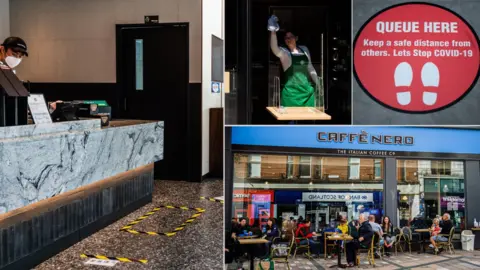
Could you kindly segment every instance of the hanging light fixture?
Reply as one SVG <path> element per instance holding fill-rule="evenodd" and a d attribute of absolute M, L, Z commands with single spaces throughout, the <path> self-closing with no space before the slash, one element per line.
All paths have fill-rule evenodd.
<path fill-rule="evenodd" d="M 408 200 L 408 198 L 405 194 L 402 198 L 403 201 L 404 199 L 404 201 Z"/>

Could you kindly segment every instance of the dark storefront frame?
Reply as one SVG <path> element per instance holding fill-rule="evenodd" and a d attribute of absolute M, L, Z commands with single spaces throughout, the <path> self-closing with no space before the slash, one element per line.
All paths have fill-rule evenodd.
<path fill-rule="evenodd" d="M 472 227 L 474 218 L 480 217 L 480 208 L 476 207 L 477 203 L 476 194 L 480 194 L 480 155 L 472 155 L 449 153 L 430 153 L 408 152 L 399 152 L 394 157 L 369 155 L 368 157 L 384 159 L 383 203 L 383 207 L 385 214 L 392 218 L 392 224 L 397 224 L 398 219 L 397 214 L 398 205 L 397 186 L 397 160 L 402 160 L 406 159 L 411 160 L 445 160 L 460 161 L 464 164 L 465 216 L 465 227 L 468 229 Z M 226 228 L 231 227 L 232 209 L 233 206 L 232 202 L 234 183 L 234 154 L 237 153 L 281 155 L 318 156 L 327 156 L 361 158 L 365 158 L 365 155 L 345 155 L 333 153 L 332 149 L 292 147 L 281 147 L 269 146 L 267 147 L 248 145 L 231 144 L 232 128 L 227 126 L 225 136 L 225 190 L 226 200 L 225 207 Z M 386 199 L 388 193 L 388 200 Z"/>

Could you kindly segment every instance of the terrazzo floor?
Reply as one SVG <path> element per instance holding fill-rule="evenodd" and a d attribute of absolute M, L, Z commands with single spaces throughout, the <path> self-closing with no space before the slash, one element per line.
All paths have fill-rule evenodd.
<path fill-rule="evenodd" d="M 451 255 L 445 252 L 437 256 L 432 254 L 417 254 L 416 252 L 408 253 L 398 253 L 398 255 L 375 260 L 376 268 L 371 266 L 366 259 L 365 254 L 361 254 L 361 263 L 358 267 L 348 268 L 346 269 L 369 269 L 384 270 L 405 269 L 420 270 L 424 269 L 433 270 L 461 270 L 480 269 L 480 251 L 467 252 L 460 250 L 456 250 L 456 255 Z M 290 270 L 339 269 L 335 266 L 337 259 L 322 259 L 324 258 L 310 260 L 298 254 L 296 258 L 289 258 Z M 275 270 L 286 270 L 288 269 L 285 263 L 275 263 Z M 236 265 L 232 264 L 226 266 L 228 270 L 236 269 Z M 249 269 L 249 262 L 243 262 L 244 269 Z M 347 262 L 342 260 L 343 264 Z"/>
<path fill-rule="evenodd" d="M 141 208 L 83 240 L 37 266 L 35 270 L 72 269 L 146 269 L 223 269 L 223 204 L 200 199 L 200 196 L 211 197 L 223 196 L 223 180 L 208 180 L 201 183 L 194 183 L 171 181 L 155 181 L 153 202 Z M 121 227 L 143 215 L 159 205 L 187 206 L 195 208 L 199 207 L 207 210 L 199 218 L 172 237 L 144 235 L 136 235 L 119 231 Z M 195 213 L 191 210 L 169 209 L 163 208 L 140 223 L 134 226 L 133 229 L 160 232 L 171 231 Z M 80 257 L 81 253 L 90 254 L 95 254 L 114 257 L 125 257 L 148 260 L 147 264 L 118 262 L 114 267 L 85 265 L 86 259 Z"/>

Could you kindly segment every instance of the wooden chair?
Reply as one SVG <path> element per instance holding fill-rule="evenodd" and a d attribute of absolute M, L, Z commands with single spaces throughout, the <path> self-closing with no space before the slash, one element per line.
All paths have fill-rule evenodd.
<path fill-rule="evenodd" d="M 327 241 L 328 236 L 330 236 L 334 234 L 336 232 L 325 232 L 323 233 L 324 241 L 324 259 L 327 259 L 328 251 L 329 248 L 331 252 L 333 250 L 337 247 L 334 241 L 328 240 Z M 328 243 L 329 241 L 334 243 Z"/>
<path fill-rule="evenodd" d="M 453 226 L 448 234 L 440 234 L 437 236 L 442 236 L 447 237 L 448 241 L 446 242 L 437 241 L 435 242 L 438 249 L 439 248 L 448 249 L 450 253 L 451 254 L 455 254 L 455 253 L 452 241 L 455 230 L 455 229 Z M 436 256 L 437 255 L 437 251 L 435 251 Z"/>
<path fill-rule="evenodd" d="M 293 234 L 292 241 L 295 243 L 295 247 L 294 256 L 292 257 L 296 258 L 296 254 L 298 250 L 307 250 L 306 256 L 310 259 L 312 258 L 310 250 L 310 247 L 309 242 L 307 238 L 299 237 L 298 238 L 294 235 Z M 300 243 L 302 240 L 307 240 L 307 243 L 303 245 L 300 245 Z M 300 241 L 299 242 L 299 243 L 296 243 L 296 240 Z"/>
<path fill-rule="evenodd" d="M 356 264 L 357 266 L 360 265 L 360 258 L 358 254 L 362 251 L 366 250 L 367 252 L 367 258 L 369 262 L 369 264 L 375 267 L 375 247 L 377 246 L 379 239 L 379 238 L 375 232 L 374 235 L 372 237 L 371 243 L 369 246 L 365 246 L 361 244 L 360 243 L 360 247 L 357 251 L 356 258 Z"/>
<path fill-rule="evenodd" d="M 293 236 L 292 238 L 288 245 L 287 249 L 286 256 L 276 256 L 275 254 L 277 250 L 280 250 L 280 247 L 276 247 L 271 249 L 270 258 L 276 263 L 286 263 L 288 270 L 290 270 L 289 260 L 288 262 L 288 260 L 291 255 L 291 252 L 295 243 L 295 240 Z"/>

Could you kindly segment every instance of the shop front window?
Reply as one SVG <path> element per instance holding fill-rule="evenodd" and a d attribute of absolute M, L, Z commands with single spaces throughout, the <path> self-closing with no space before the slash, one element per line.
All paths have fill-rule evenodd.
<path fill-rule="evenodd" d="M 338 215 L 346 215 L 348 220 L 357 219 L 360 213 L 367 212 L 376 216 L 379 223 L 383 214 L 383 188 L 384 160 L 371 158 L 355 158 L 332 156 L 300 156 L 284 155 L 246 154 L 235 153 L 234 158 L 234 195 L 233 212 L 234 218 L 248 218 L 251 226 L 262 226 L 266 221 L 268 216 L 276 218 L 281 227 L 281 220 L 293 218 L 311 219 L 313 229 L 318 230 L 335 225 Z M 355 180 L 351 180 L 351 176 L 355 176 Z"/>
<path fill-rule="evenodd" d="M 382 172 L 382 160 L 378 159 L 377 158 L 374 162 L 374 169 L 375 179 L 381 179 L 383 177 Z"/>
<path fill-rule="evenodd" d="M 445 213 L 449 213 L 454 224 L 457 229 L 464 229 L 465 221 L 464 171 L 463 162 L 446 160 L 397 160 L 397 170 L 405 173 L 398 175 L 398 196 L 399 200 L 398 207 L 399 222 L 401 227 L 405 226 L 420 227 L 429 227 L 435 217 L 441 216 Z"/>
<path fill-rule="evenodd" d="M 349 158 L 349 179 L 356 180 L 360 178 L 360 158 Z"/>
<path fill-rule="evenodd" d="M 311 157 L 307 156 L 301 156 L 300 159 L 299 171 L 301 179 L 302 178 L 311 178 Z"/>
<path fill-rule="evenodd" d="M 250 155 L 249 158 L 249 177 L 254 178 L 260 178 L 261 176 L 261 155 Z"/>

